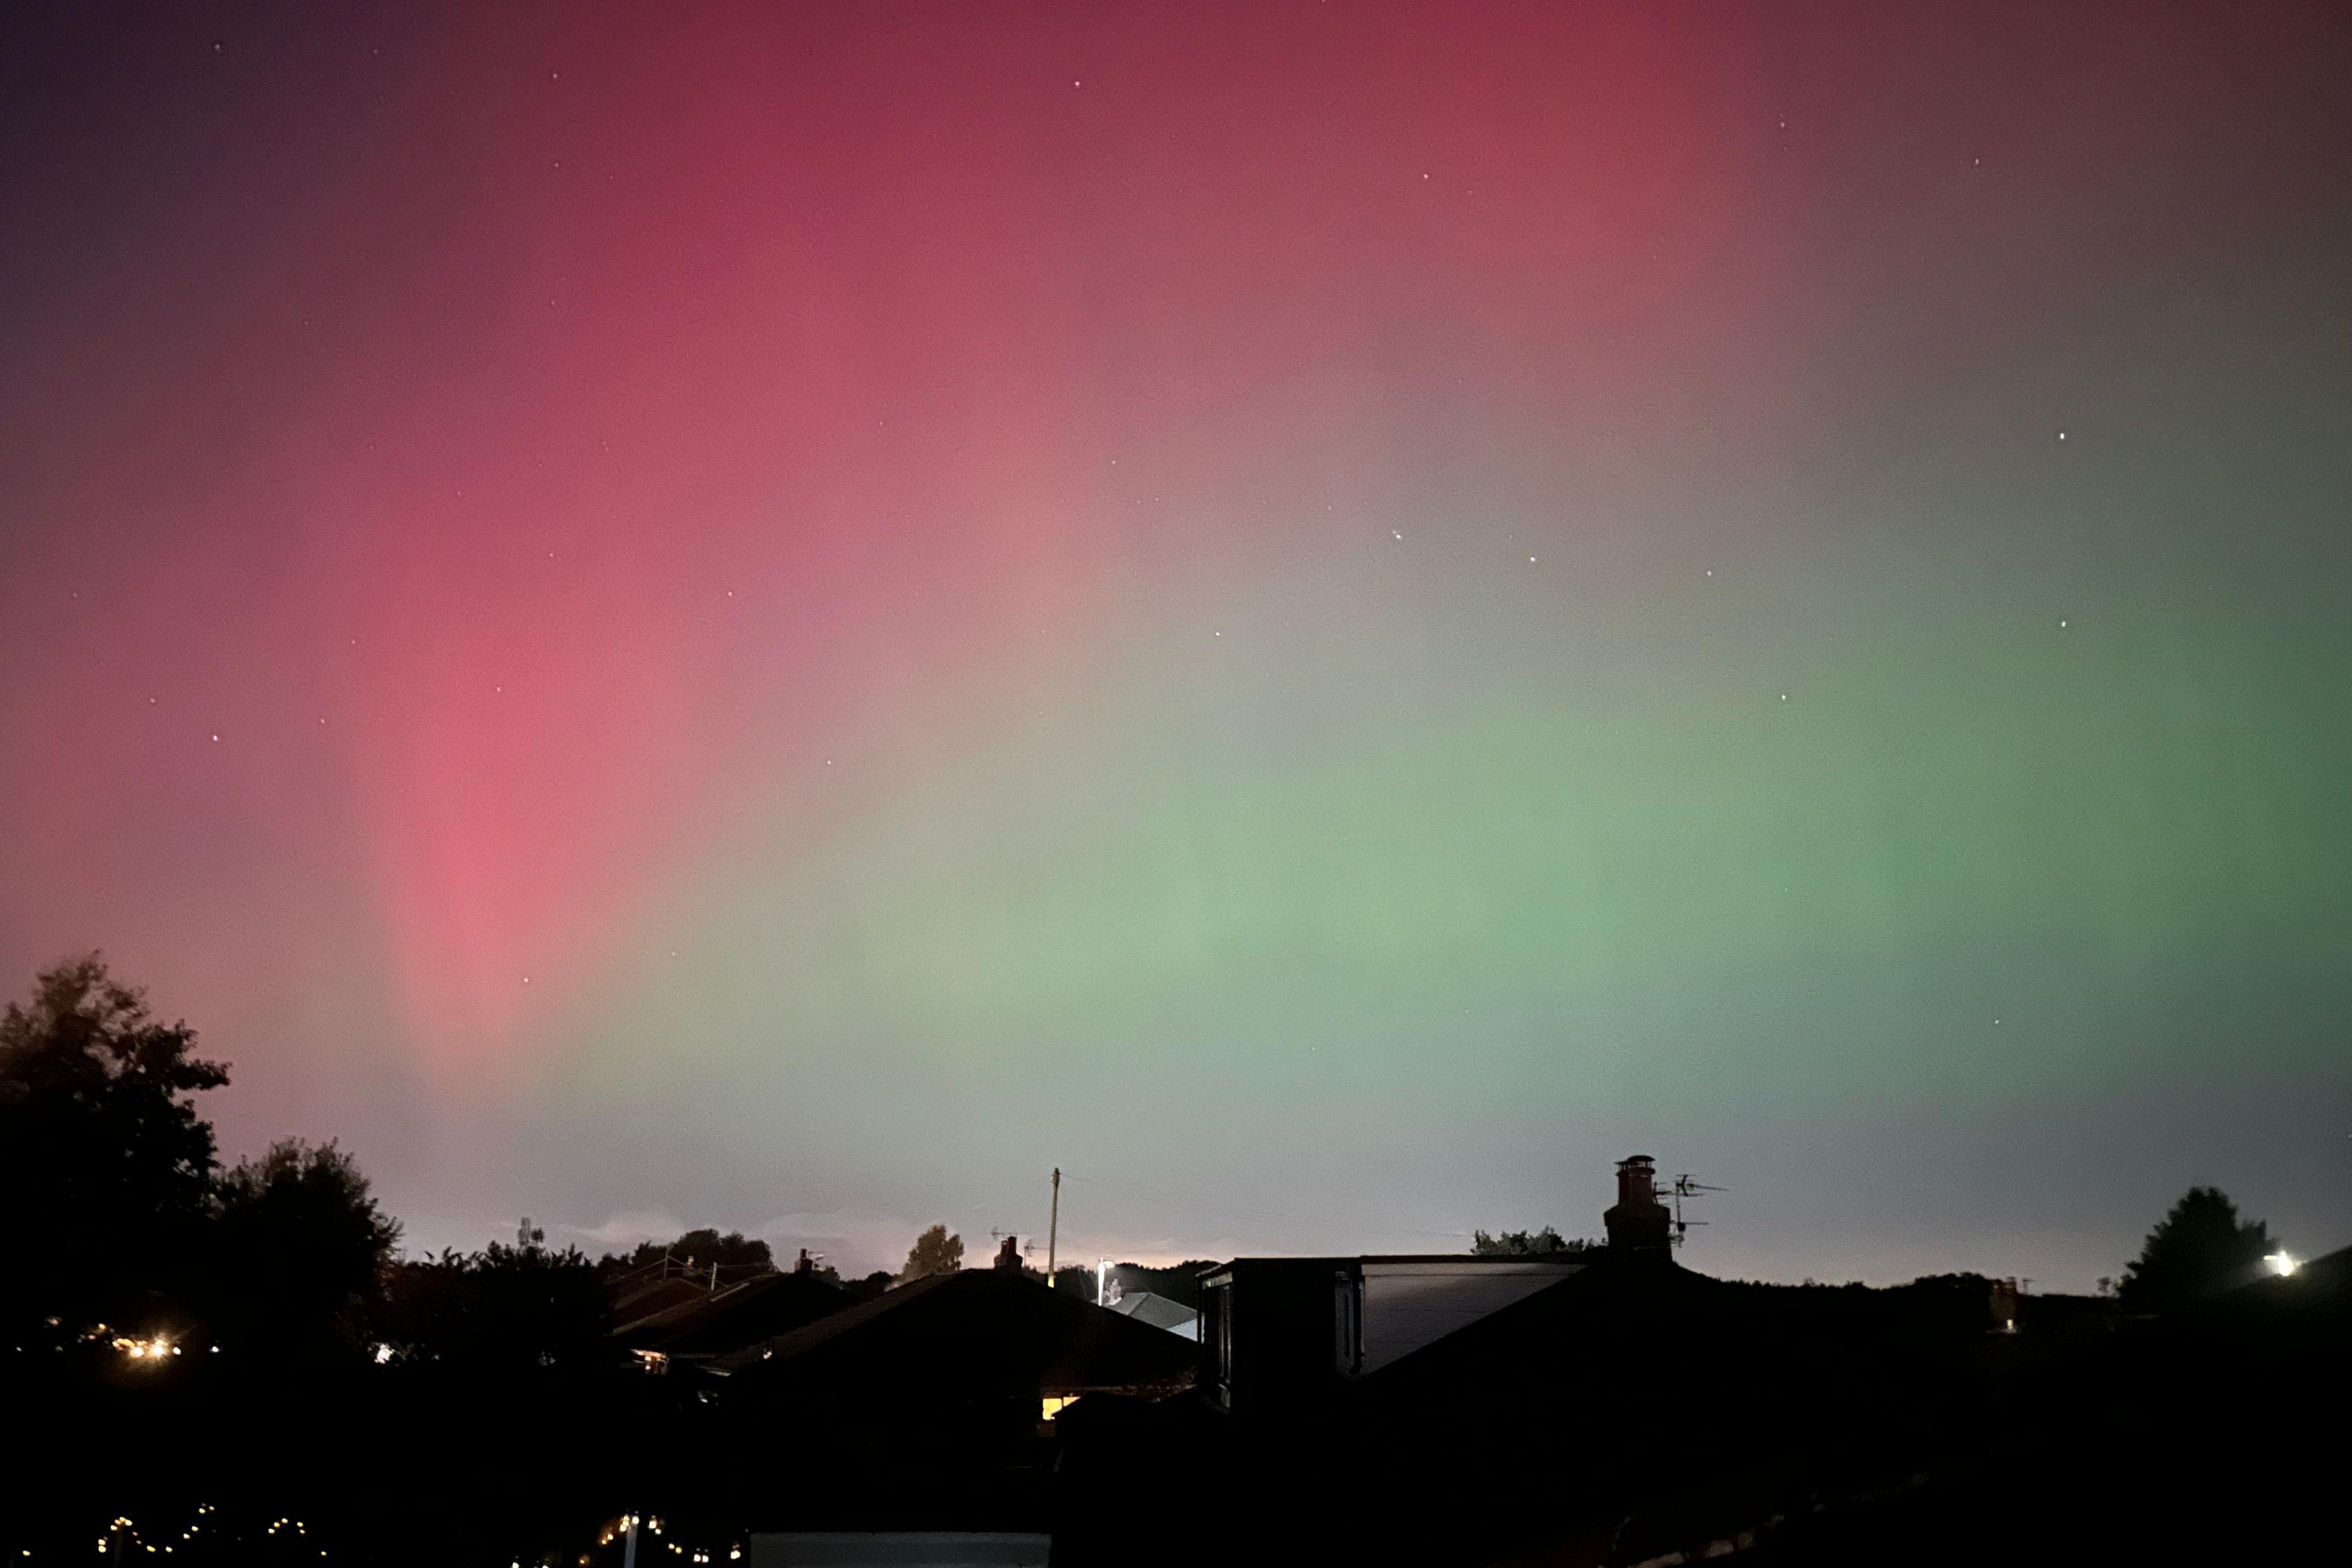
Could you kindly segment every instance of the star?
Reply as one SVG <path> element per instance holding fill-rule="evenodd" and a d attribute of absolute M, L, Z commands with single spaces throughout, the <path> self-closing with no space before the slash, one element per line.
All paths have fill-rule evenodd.
<path fill-rule="evenodd" d="M 1402 536 L 1401 531 L 1392 530 L 1392 538 L 1398 541 L 1402 540 Z"/>
<path fill-rule="evenodd" d="M 2063 629 L 2066 628 L 2068 625 L 2068 621 L 2064 618 L 2061 618 L 2058 623 L 2060 627 Z"/>
<path fill-rule="evenodd" d="M 2061 430 L 2056 433 L 2056 439 L 2061 442 L 2067 440 L 2067 431 Z"/>
<path fill-rule="evenodd" d="M 1707 569 L 1705 574 L 1706 577 L 1711 579 L 1714 574 L 1712 569 Z"/>
<path fill-rule="evenodd" d="M 1780 694 L 1779 700 L 1785 703 L 1788 700 L 1788 695 L 1784 692 Z"/>
<path fill-rule="evenodd" d="M 210 735 L 210 740 L 215 743 L 219 742 L 220 737 L 216 732 Z"/>

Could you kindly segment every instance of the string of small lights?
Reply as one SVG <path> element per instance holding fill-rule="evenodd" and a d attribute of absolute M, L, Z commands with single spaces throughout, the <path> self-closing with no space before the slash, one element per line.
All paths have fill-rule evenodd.
<path fill-rule="evenodd" d="M 115 1515 L 96 1540 L 96 1552 L 118 1563 L 137 1555 L 180 1555 L 184 1549 L 194 1552 L 217 1544 L 226 1546 L 253 1542 L 254 1537 L 237 1531 L 222 1519 L 217 1504 L 197 1504 L 192 1518 L 174 1533 L 166 1526 L 153 1539 L 142 1531 L 137 1522 L 128 1515 Z M 281 1560 L 293 1557 L 328 1559 L 329 1550 L 309 1539 L 307 1521 L 289 1515 L 271 1519 L 262 1530 L 260 1541 L 278 1546 L 272 1557 Z M 21 1550 L 18 1561 L 34 1558 L 32 1549 Z"/>
<path fill-rule="evenodd" d="M 721 1548 L 688 1546 L 667 1538 L 663 1519 L 657 1516 L 624 1514 L 601 1527 L 595 1547 L 600 1550 L 625 1542 L 633 1523 L 659 1539 L 646 1544 L 663 1547 L 674 1556 L 690 1564 L 709 1564 L 725 1561 L 738 1561 L 743 1556 L 743 1546 L 739 1541 Z M 542 1559 L 534 1568 L 559 1568 L 558 1559 Z M 583 1552 L 577 1558 L 578 1568 L 587 1568 L 592 1562 L 591 1553 Z M 509 1568 L 524 1568 L 518 1560 Z"/>
<path fill-rule="evenodd" d="M 143 1558 L 195 1556 L 213 1561 L 230 1549 L 259 1545 L 268 1549 L 268 1562 L 331 1561 L 329 1549 L 310 1537 L 309 1521 L 289 1514 L 256 1520 L 241 1531 L 225 1519 L 217 1504 L 203 1503 L 181 1526 L 145 1526 L 126 1513 L 110 1518 L 94 1536 L 95 1553 L 110 1564 Z M 623 1545 L 633 1523 L 644 1532 L 638 1545 L 663 1553 L 653 1561 L 671 1560 L 696 1566 L 740 1562 L 746 1549 L 740 1539 L 718 1545 L 698 1545 L 673 1538 L 667 1521 L 658 1516 L 623 1514 L 599 1526 L 593 1547 L 584 1552 L 510 1560 L 511 1568 L 588 1568 L 608 1549 Z M 17 1551 L 15 1563 L 42 1560 L 29 1545 Z M 256 1560 L 240 1554 L 226 1560 L 243 1563 Z"/>

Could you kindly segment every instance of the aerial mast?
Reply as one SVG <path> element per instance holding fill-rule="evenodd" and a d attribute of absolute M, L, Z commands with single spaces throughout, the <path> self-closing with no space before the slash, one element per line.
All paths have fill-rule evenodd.
<path fill-rule="evenodd" d="M 1684 1201 L 1704 1194 L 1720 1192 L 1726 1189 L 1698 1182 L 1689 1173 L 1675 1176 L 1673 1189 L 1674 1209 L 1672 1241 L 1678 1246 L 1685 1240 L 1687 1229 L 1693 1225 L 1705 1225 L 1707 1221 L 1685 1219 L 1683 1209 Z"/>
<path fill-rule="evenodd" d="M 1058 1218 L 1058 1192 L 1061 1175 L 1058 1167 L 1054 1167 L 1051 1178 L 1051 1204 L 1049 1211 L 1049 1230 L 1047 1281 L 1049 1288 L 1054 1282 L 1056 1254 Z"/>

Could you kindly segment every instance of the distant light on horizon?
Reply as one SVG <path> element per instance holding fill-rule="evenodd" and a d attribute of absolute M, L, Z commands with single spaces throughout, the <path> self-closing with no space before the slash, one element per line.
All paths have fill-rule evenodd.
<path fill-rule="evenodd" d="M 2296 1273 L 2300 1267 L 2299 1261 L 2284 1249 L 2265 1256 L 2264 1261 L 2273 1275 L 2280 1278 L 2289 1277 Z"/>

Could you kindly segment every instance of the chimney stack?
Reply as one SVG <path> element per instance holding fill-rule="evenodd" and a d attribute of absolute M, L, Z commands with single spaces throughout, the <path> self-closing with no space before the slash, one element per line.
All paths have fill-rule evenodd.
<path fill-rule="evenodd" d="M 1665 1257 L 1669 1250 L 1671 1215 L 1656 1195 L 1654 1158 L 1636 1154 L 1618 1163 L 1618 1202 L 1604 1212 L 1604 1219 L 1610 1252 L 1618 1257 Z"/>

